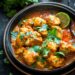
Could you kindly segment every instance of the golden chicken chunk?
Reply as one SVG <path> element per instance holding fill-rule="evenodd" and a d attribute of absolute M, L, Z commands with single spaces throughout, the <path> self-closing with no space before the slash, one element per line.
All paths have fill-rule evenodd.
<path fill-rule="evenodd" d="M 37 64 L 37 66 L 35 66 L 39 69 L 43 69 L 45 66 L 42 62 L 38 61 Z"/>
<path fill-rule="evenodd" d="M 18 47 L 22 47 L 24 44 L 20 38 L 20 35 L 18 35 L 18 37 L 16 39 L 16 44 Z"/>
<path fill-rule="evenodd" d="M 15 54 L 20 54 L 24 52 L 24 50 L 27 50 L 23 47 L 20 48 L 19 47 L 16 51 L 15 49 Z"/>
<path fill-rule="evenodd" d="M 38 57 L 38 53 L 34 52 L 30 52 L 29 50 L 24 50 L 23 56 L 24 58 L 24 62 L 25 60 L 26 64 L 30 65 L 34 63 L 36 60 L 37 55 Z"/>
<path fill-rule="evenodd" d="M 53 52 L 55 52 L 57 49 L 58 45 L 54 42 L 49 42 L 47 46 L 47 48 L 48 48 Z"/>
<path fill-rule="evenodd" d="M 60 51 L 62 51 L 66 53 L 73 52 L 75 52 L 75 47 L 70 43 L 66 43 L 68 42 L 61 41 L 60 47 Z"/>
<path fill-rule="evenodd" d="M 59 26 L 52 26 L 50 27 L 55 28 L 60 32 L 62 32 L 62 28 Z"/>
<path fill-rule="evenodd" d="M 59 25 L 60 23 L 60 19 L 54 15 L 49 15 L 47 18 L 47 22 L 50 26 L 55 25 Z"/>
<path fill-rule="evenodd" d="M 60 58 L 54 55 L 50 55 L 52 56 L 48 57 L 48 59 L 47 59 L 49 63 L 53 66 L 57 68 L 58 67 L 60 67 L 64 65 L 64 58 Z"/>
<path fill-rule="evenodd" d="M 62 39 L 62 28 L 58 26 L 51 26 L 52 28 L 56 28 L 57 30 L 57 32 L 56 36 L 61 39 Z"/>
<path fill-rule="evenodd" d="M 21 26 L 20 31 L 25 33 L 30 31 L 34 31 L 33 30 L 31 26 L 25 26 L 27 27 L 22 27 Z"/>
<path fill-rule="evenodd" d="M 29 36 L 32 36 L 28 38 L 27 39 L 25 43 L 25 45 L 30 46 L 32 46 L 36 44 L 37 45 L 41 44 L 43 40 L 40 34 L 41 33 L 39 33 L 36 31 L 32 32 L 33 33 Z"/>
<path fill-rule="evenodd" d="M 68 44 L 68 48 L 70 52 L 75 52 L 75 48 L 72 44 Z"/>
<path fill-rule="evenodd" d="M 33 17 L 34 26 L 42 26 L 42 24 L 46 24 L 46 21 L 43 19 L 39 17 L 35 17 L 34 19 Z"/>
<path fill-rule="evenodd" d="M 42 31 L 40 33 L 42 34 L 40 35 L 47 36 L 48 33 L 47 30 Z"/>
<path fill-rule="evenodd" d="M 22 23 L 24 27 L 29 25 L 33 25 L 33 23 L 34 23 L 32 19 L 25 19 L 25 21 L 24 19 Z"/>
<path fill-rule="evenodd" d="M 19 26 L 16 26 L 13 31 L 15 32 L 19 32 Z"/>

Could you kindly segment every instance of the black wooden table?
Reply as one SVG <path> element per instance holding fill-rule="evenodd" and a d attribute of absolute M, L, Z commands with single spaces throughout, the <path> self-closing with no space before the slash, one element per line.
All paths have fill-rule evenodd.
<path fill-rule="evenodd" d="M 6 57 L 3 51 L 3 45 L 2 41 L 3 39 L 3 35 L 5 28 L 7 24 L 10 19 L 4 15 L 4 14 L 0 9 L 0 75 L 24 75 L 21 73 L 12 66 L 6 58 Z M 75 0 L 40 0 L 40 2 L 43 1 L 44 2 L 48 2 L 52 1 L 62 3 L 67 5 L 75 9 Z M 75 75 L 75 70 L 74 70 L 68 74 L 66 75 Z"/>

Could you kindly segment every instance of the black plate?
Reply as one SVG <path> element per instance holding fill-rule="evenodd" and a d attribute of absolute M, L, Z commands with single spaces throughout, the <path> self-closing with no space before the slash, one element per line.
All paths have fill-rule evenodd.
<path fill-rule="evenodd" d="M 23 16 L 25 16 L 33 12 L 38 11 L 49 10 L 53 10 L 62 11 L 68 13 L 71 17 L 72 18 L 74 19 L 75 17 L 75 10 L 74 10 L 71 8 L 63 4 L 52 2 L 48 3 L 40 3 L 32 5 L 26 8 L 25 8 L 19 12 L 11 19 L 7 25 L 6 29 L 5 30 L 3 43 L 4 45 L 4 49 L 7 56 L 7 57 L 14 67 L 15 67 L 20 71 L 26 74 L 27 73 L 39 75 L 40 74 L 52 74 L 50 75 L 55 74 L 56 74 L 56 75 L 64 73 L 74 68 L 75 66 L 75 62 L 73 62 L 70 64 L 61 68 L 56 69 L 51 71 L 45 71 L 34 69 L 30 67 L 28 67 L 28 66 L 23 64 L 18 61 L 17 60 L 13 55 L 13 51 L 10 41 L 10 33 L 13 29 L 15 26 L 15 24 L 19 22 Z"/>

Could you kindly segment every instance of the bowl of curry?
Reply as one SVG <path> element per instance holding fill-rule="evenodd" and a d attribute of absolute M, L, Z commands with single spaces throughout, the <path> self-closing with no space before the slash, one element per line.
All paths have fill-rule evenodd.
<path fill-rule="evenodd" d="M 62 69 L 62 71 L 67 68 L 73 64 L 74 64 L 75 58 L 75 27 L 75 19 L 74 21 L 75 13 L 74 15 L 75 11 L 73 9 L 62 4 L 51 2 L 53 3 L 41 3 L 34 5 L 28 7 L 22 10 L 11 19 L 6 28 L 4 36 L 4 44 L 5 52 L 7 56 L 11 63 L 13 62 L 13 65 L 18 66 L 20 69 L 21 70 L 25 71 L 29 73 L 36 74 L 51 74 L 60 72 Z M 59 6 L 60 5 L 62 6 Z"/>

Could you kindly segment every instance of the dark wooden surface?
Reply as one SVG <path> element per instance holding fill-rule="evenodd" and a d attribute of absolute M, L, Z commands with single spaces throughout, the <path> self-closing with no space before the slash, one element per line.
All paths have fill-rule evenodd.
<path fill-rule="evenodd" d="M 0 54 L 1 52 L 0 57 L 0 75 L 24 75 L 17 70 L 9 63 L 8 62 L 6 59 L 6 57 L 4 53 L 3 52 L 3 45 L 2 41 L 3 39 L 3 35 L 5 28 L 7 24 L 10 19 L 4 15 L 4 14 L 0 9 Z M 67 5 L 73 8 L 74 10 L 75 8 L 75 0 L 40 0 L 40 2 L 43 1 L 43 2 L 47 2 L 52 1 L 62 3 Z M 73 71 L 66 75 L 75 75 L 75 70 Z"/>

